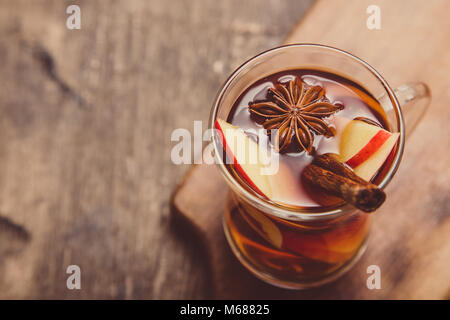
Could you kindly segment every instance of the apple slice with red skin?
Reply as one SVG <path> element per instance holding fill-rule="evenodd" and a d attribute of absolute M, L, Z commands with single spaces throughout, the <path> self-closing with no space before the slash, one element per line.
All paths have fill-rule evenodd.
<path fill-rule="evenodd" d="M 256 142 L 249 138 L 245 132 L 240 128 L 218 118 L 215 123 L 216 129 L 220 131 L 220 136 L 222 145 L 235 168 L 241 177 L 254 191 L 263 196 L 270 199 L 272 195 L 272 190 L 268 175 L 262 175 L 261 172 L 266 166 L 257 159 L 256 158 L 256 163 L 251 163 L 250 158 L 251 155 L 259 155 L 259 146 Z"/>
<path fill-rule="evenodd" d="M 400 134 L 398 133 L 392 133 L 391 135 L 383 144 L 378 150 L 374 152 L 372 156 L 365 161 L 354 168 L 354 172 L 364 179 L 368 181 L 372 179 L 374 175 L 375 175 L 385 162 L 389 156 L 396 144 Z"/>
<path fill-rule="evenodd" d="M 347 119 L 337 116 L 335 122 L 337 129 L 340 133 L 339 154 L 339 160 L 345 163 L 355 170 L 353 171 L 362 178 L 369 181 L 381 167 L 389 155 L 398 140 L 399 133 L 392 133 L 380 127 L 357 120 L 348 121 Z"/>
<path fill-rule="evenodd" d="M 228 157 L 234 165 L 235 169 L 241 178 L 257 193 L 279 204 L 285 204 L 289 203 L 289 199 L 294 199 L 300 192 L 301 186 L 289 167 L 276 157 L 280 155 L 271 154 L 268 150 L 266 156 L 267 164 L 262 163 L 259 153 L 266 151 L 250 138 L 247 135 L 242 129 L 218 118 L 215 123 L 215 127 L 219 130 L 222 145 L 224 148 Z M 256 161 L 250 162 L 249 160 L 251 155 L 253 155 Z"/>
<path fill-rule="evenodd" d="M 355 168 L 364 162 L 374 154 L 391 136 L 391 133 L 384 130 L 379 130 L 361 150 L 356 154 L 345 162 L 348 165 L 353 168 Z"/>

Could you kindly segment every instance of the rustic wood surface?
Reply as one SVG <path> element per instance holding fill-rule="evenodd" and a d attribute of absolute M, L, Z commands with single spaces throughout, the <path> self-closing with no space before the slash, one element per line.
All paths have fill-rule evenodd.
<path fill-rule="evenodd" d="M 190 0 L 167 1 L 127 0 L 28 1 L 0 0 L 0 125 L 0 298 L 210 298 L 208 271 L 203 261 L 205 254 L 185 240 L 186 228 L 171 220 L 169 197 L 188 167 L 173 165 L 170 160 L 170 134 L 175 127 L 192 130 L 193 120 L 206 120 L 216 91 L 228 74 L 244 60 L 263 50 L 279 44 L 313 1 L 230 0 L 226 1 Z M 71 264 L 79 265 L 82 273 L 82 289 L 70 291 L 66 287 L 66 267 Z M 81 30 L 66 29 L 66 8 L 71 3 L 81 7 Z"/>
<path fill-rule="evenodd" d="M 375 1 L 381 8 L 382 30 L 367 30 L 366 25 L 366 9 L 373 1 L 350 0 L 333 1 L 319 0 L 286 39 L 286 43 L 307 42 L 320 43 L 335 46 L 351 52 L 367 61 L 379 71 L 393 87 L 409 81 L 423 81 L 431 87 L 433 98 L 429 109 L 419 126 L 408 140 L 402 164 L 393 181 L 388 188 L 388 199 L 381 209 L 374 214 L 373 227 L 368 250 L 358 264 L 347 274 L 335 282 L 320 288 L 298 292 L 273 288 L 255 279 L 232 257 L 220 229 L 225 184 L 215 167 L 203 165 L 194 166 L 174 196 L 174 206 L 179 214 L 194 226 L 211 258 L 212 281 L 216 298 L 299 298 L 374 299 L 385 298 L 450 299 L 450 191 L 450 153 L 449 149 L 450 95 L 448 88 L 450 81 L 450 20 L 446 17 L 450 9 L 450 2 L 437 0 L 425 1 Z M 380 266 L 382 274 L 382 290 L 368 290 L 366 286 L 366 267 L 373 264 Z"/>

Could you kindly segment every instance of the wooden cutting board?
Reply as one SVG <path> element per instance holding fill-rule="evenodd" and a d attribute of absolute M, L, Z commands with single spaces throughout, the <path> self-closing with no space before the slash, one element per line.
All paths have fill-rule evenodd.
<path fill-rule="evenodd" d="M 351 271 L 333 283 L 319 288 L 301 291 L 279 289 L 266 284 L 255 278 L 239 264 L 226 244 L 221 225 L 227 187 L 215 166 L 201 165 L 193 166 L 173 195 L 174 215 L 191 226 L 203 243 L 202 249 L 209 262 L 214 298 L 331 299 L 450 299 L 450 144 L 450 89 L 450 20 L 447 16 L 450 11 L 450 2 L 441 0 L 387 1 L 336 0 L 332 1 L 319 0 L 293 30 L 287 38 L 286 43 L 319 43 L 337 47 L 357 55 L 377 69 L 393 87 L 408 82 L 421 80 L 429 85 L 433 96 L 430 108 L 412 136 L 408 139 L 404 157 L 399 171 L 388 188 L 388 199 L 381 209 L 374 214 L 372 231 L 367 252 Z M 366 26 L 367 15 L 366 8 L 372 4 L 378 5 L 381 10 L 381 30 L 369 30 Z M 381 290 L 370 290 L 366 288 L 367 267 L 374 264 L 381 268 Z"/>

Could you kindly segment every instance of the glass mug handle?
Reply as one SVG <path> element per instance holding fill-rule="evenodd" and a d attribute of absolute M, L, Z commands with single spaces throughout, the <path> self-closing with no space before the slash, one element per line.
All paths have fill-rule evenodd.
<path fill-rule="evenodd" d="M 429 89 L 427 85 L 420 82 L 410 83 L 404 84 L 396 88 L 394 91 L 400 105 L 401 110 L 404 118 L 405 128 L 405 137 L 408 138 L 422 118 L 429 105 L 431 98 L 431 94 Z"/>

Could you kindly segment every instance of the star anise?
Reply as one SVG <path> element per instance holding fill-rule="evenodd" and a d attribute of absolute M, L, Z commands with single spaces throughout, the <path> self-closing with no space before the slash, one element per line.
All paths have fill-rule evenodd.
<path fill-rule="evenodd" d="M 344 106 L 331 104 L 325 96 L 325 90 L 320 86 L 308 86 L 302 82 L 302 80 L 297 77 L 287 83 L 279 83 L 275 84 L 274 88 L 269 88 L 268 100 L 263 102 L 251 103 L 248 108 L 251 113 L 264 118 L 263 125 L 270 135 L 272 129 L 277 129 L 278 141 L 278 148 L 280 152 L 285 151 L 291 145 L 294 135 L 302 151 L 305 150 L 309 155 L 312 152 L 314 137 L 313 133 L 329 137 L 334 135 L 333 131 L 323 119 L 342 109 Z"/>

